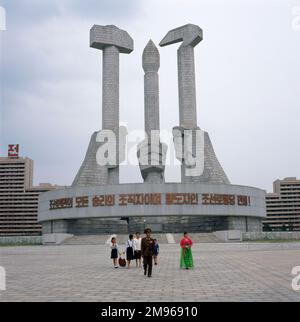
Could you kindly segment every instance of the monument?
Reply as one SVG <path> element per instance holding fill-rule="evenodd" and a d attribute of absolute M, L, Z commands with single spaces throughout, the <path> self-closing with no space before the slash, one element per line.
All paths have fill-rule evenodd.
<path fill-rule="evenodd" d="M 182 43 L 178 50 L 178 74 L 179 112 L 180 126 L 174 128 L 174 140 L 178 135 L 184 140 L 185 131 L 189 129 L 192 133 L 193 139 L 193 144 L 192 149 L 196 149 L 195 144 L 195 131 L 199 130 L 197 123 L 197 112 L 196 95 L 195 74 L 194 47 L 203 40 L 203 31 L 196 25 L 189 24 L 169 31 L 160 44 L 162 47 L 180 42 Z M 186 176 L 186 167 L 187 165 L 181 153 L 179 153 L 178 158 L 182 163 L 181 179 L 182 178 L 182 183 L 197 182 L 220 183 L 229 184 L 229 181 L 215 155 L 208 133 L 204 133 L 204 173 L 200 176 Z"/>
<path fill-rule="evenodd" d="M 190 24 L 169 31 L 160 43 L 161 47 L 181 42 L 178 53 L 179 126 L 173 127 L 173 133 L 176 157 L 181 163 L 181 183 L 166 183 L 164 175 L 167 145 L 160 141 L 159 96 L 159 83 L 160 53 L 151 39 L 145 47 L 142 58 L 142 66 L 145 74 L 144 81 L 145 139 L 137 145 L 137 155 L 144 183 L 119 184 L 119 165 L 124 160 L 125 139 L 126 134 L 119 126 L 119 53 L 130 54 L 134 49 L 133 40 L 127 32 L 114 26 L 93 26 L 90 33 L 90 47 L 102 50 L 103 56 L 102 130 L 94 132 L 91 138 L 86 155 L 71 187 L 61 190 L 46 192 L 40 196 L 39 207 L 39 222 L 43 223 L 43 234 L 67 233 L 76 235 L 136 232 L 150 226 L 154 232 L 181 232 L 185 230 L 192 232 L 211 232 L 229 230 L 252 231 L 260 231 L 262 227 L 261 220 L 266 216 L 265 191 L 257 188 L 230 184 L 228 179 L 217 158 L 208 134 L 197 125 L 197 115 L 194 49 L 203 39 L 203 33 L 200 27 Z M 105 150 L 109 140 L 109 149 Z"/>
<path fill-rule="evenodd" d="M 102 130 L 112 130 L 118 137 L 119 129 L 119 57 L 120 53 L 131 53 L 134 48 L 133 40 L 126 31 L 121 30 L 114 26 L 102 26 L 94 25 L 90 32 L 90 47 L 103 50 L 103 67 L 102 90 Z M 96 140 L 98 132 L 95 132 L 92 136 L 88 150 L 84 161 L 73 183 L 73 186 L 84 186 L 102 184 L 119 184 L 119 168 L 117 165 L 112 167 L 101 167 L 96 161 L 96 154 L 100 144 Z M 118 151 L 117 146 L 115 151 Z"/>
<path fill-rule="evenodd" d="M 140 164 L 141 173 L 145 183 L 164 183 L 164 165 L 166 156 L 167 148 L 165 144 L 160 143 L 159 136 L 160 127 L 159 112 L 159 80 L 158 72 L 160 65 L 160 58 L 159 51 L 151 39 L 145 48 L 143 55 L 143 68 L 145 72 L 144 82 L 145 120 L 145 128 L 146 138 L 138 147 L 138 157 Z"/>

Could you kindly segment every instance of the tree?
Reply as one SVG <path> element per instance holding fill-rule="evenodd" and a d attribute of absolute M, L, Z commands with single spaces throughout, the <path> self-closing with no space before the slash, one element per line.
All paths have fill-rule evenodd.
<path fill-rule="evenodd" d="M 266 232 L 272 231 L 272 230 L 269 224 L 268 223 L 264 223 L 263 226 L 263 231 Z"/>

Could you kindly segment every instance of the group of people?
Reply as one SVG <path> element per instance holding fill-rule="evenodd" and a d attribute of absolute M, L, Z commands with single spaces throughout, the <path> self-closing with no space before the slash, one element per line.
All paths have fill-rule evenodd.
<path fill-rule="evenodd" d="M 118 258 L 124 254 L 126 254 L 126 258 L 128 270 L 131 266 L 131 262 L 135 260 L 137 269 L 142 267 L 141 262 L 143 257 L 144 275 L 152 276 L 152 272 L 153 258 L 154 260 L 154 264 L 158 266 L 159 245 L 157 239 L 150 238 L 152 232 L 150 228 L 147 228 L 144 232 L 146 236 L 145 238 L 141 238 L 139 231 L 134 235 L 129 235 L 129 239 L 126 241 L 125 248 L 125 252 L 121 253 L 115 236 L 111 240 L 111 258 L 113 261 L 114 268 L 118 268 Z"/>
<path fill-rule="evenodd" d="M 137 268 L 141 268 L 141 262 L 143 258 L 144 275 L 150 277 L 152 276 L 152 272 L 153 260 L 155 265 L 158 265 L 159 245 L 157 240 L 151 237 L 152 232 L 150 228 L 146 228 L 144 232 L 146 236 L 143 239 L 138 231 L 135 235 L 129 235 L 129 238 L 126 242 L 126 248 L 125 252 L 120 252 L 116 237 L 111 238 L 111 258 L 113 261 L 114 268 L 118 268 L 118 259 L 126 253 L 126 258 L 128 270 L 131 266 L 131 262 L 135 260 Z M 181 253 L 180 256 L 180 268 L 185 269 L 189 269 L 194 267 L 192 252 L 193 243 L 187 232 L 185 232 L 180 242 Z"/>

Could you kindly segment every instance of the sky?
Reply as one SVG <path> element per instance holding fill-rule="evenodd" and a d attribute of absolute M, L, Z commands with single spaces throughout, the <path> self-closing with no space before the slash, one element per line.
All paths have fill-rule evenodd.
<path fill-rule="evenodd" d="M 157 45 L 169 30 L 191 22 L 203 28 L 204 39 L 195 49 L 198 125 L 209 133 L 217 156 L 232 183 L 258 187 L 271 191 L 273 180 L 293 176 L 300 178 L 300 125 L 300 0 L 227 0 L 142 0 L 0 0 L 0 13 L 6 11 L 6 30 L 0 31 L 0 156 L 7 156 L 7 144 L 20 143 L 21 155 L 31 157 L 35 163 L 34 183 L 49 182 L 53 184 L 67 185 L 71 184 L 84 158 L 92 132 L 101 130 L 102 53 L 89 47 L 89 30 L 94 24 L 105 25 L 113 24 L 129 33 L 134 40 L 135 50 L 129 55 L 121 54 L 120 77 L 120 122 L 128 127 L 131 141 L 129 147 L 133 153 L 135 144 L 140 140 L 137 130 L 142 130 L 144 125 L 144 111 L 142 53 L 150 37 Z M 160 80 L 160 112 L 161 130 L 166 133 L 179 124 L 176 45 L 159 48 L 161 57 Z M 137 165 L 121 166 L 121 182 L 141 182 L 140 170 Z M 166 168 L 166 181 L 171 182 L 180 182 L 180 168 L 177 160 Z M 169 139 L 169 159 L 174 160 L 172 143 Z"/>

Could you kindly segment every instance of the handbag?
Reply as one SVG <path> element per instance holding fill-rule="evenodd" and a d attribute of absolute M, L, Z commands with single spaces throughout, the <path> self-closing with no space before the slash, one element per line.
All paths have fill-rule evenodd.
<path fill-rule="evenodd" d="M 122 267 L 126 267 L 126 261 L 123 257 L 122 259 L 122 256 L 121 256 L 118 261 L 119 261 L 119 266 Z"/>

